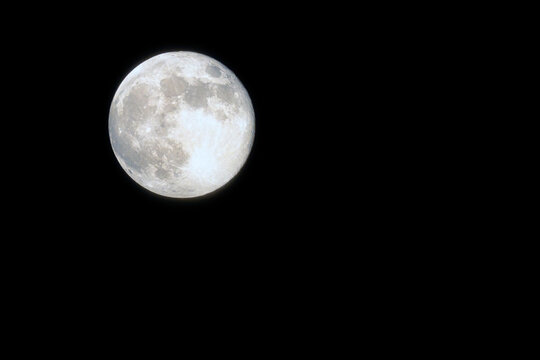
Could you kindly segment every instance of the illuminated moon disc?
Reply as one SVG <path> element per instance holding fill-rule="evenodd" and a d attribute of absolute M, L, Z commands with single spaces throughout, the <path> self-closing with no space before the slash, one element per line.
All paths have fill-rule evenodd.
<path fill-rule="evenodd" d="M 121 166 L 135 182 L 154 193 L 168 197 L 187 198 L 202 196 L 220 188 L 228 182 L 239 172 L 249 155 L 253 143 L 255 131 L 255 117 L 250 98 L 246 90 L 233 72 L 216 60 L 198 53 L 181 51 L 161 54 L 146 60 L 129 73 L 120 85 L 112 101 L 109 117 L 109 134 L 113 150 Z"/>

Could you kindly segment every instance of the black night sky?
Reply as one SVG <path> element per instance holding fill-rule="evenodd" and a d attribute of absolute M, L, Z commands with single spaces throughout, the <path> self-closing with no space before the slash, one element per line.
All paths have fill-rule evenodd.
<path fill-rule="evenodd" d="M 208 242 L 220 247 L 232 243 L 252 245 L 270 237 L 275 241 L 306 236 L 306 226 L 325 226 L 329 220 L 324 214 L 335 212 L 331 207 L 336 198 L 343 197 L 345 184 L 356 171 L 342 167 L 339 153 L 346 153 L 353 144 L 338 139 L 336 134 L 351 132 L 357 115 L 342 117 L 348 95 L 342 81 L 354 84 L 358 69 L 353 47 L 339 48 L 338 35 L 314 15 L 285 11 L 270 11 L 264 16 L 265 10 L 219 12 L 202 18 L 195 16 L 174 16 L 175 10 L 171 7 L 171 14 L 162 15 L 137 9 L 107 13 L 90 9 L 87 16 L 66 16 L 56 24 L 44 24 L 43 33 L 36 36 L 36 48 L 30 51 L 39 55 L 45 70 L 40 75 L 43 82 L 55 85 L 45 90 L 39 106 L 53 122 L 52 127 L 42 122 L 43 130 L 53 134 L 45 149 L 57 160 L 47 166 L 47 191 L 35 194 L 40 211 L 58 212 L 58 223 L 45 225 L 61 232 L 70 231 L 85 232 L 117 249 L 129 243 L 152 247 L 162 242 L 170 246 Z M 111 149 L 108 132 L 108 112 L 114 93 L 125 76 L 141 62 L 160 53 L 180 50 L 203 53 L 223 63 L 237 75 L 250 95 L 256 115 L 256 136 L 250 156 L 240 173 L 222 189 L 202 198 L 182 200 L 155 195 L 133 182 L 119 165 Z M 306 22 L 297 22 L 298 16 L 306 16 Z"/>
<path fill-rule="evenodd" d="M 130 7 L 108 11 L 90 8 L 40 23 L 41 29 L 28 40 L 34 46 L 21 50 L 28 67 L 41 64 L 36 74 L 43 85 L 34 100 L 31 110 L 40 114 L 34 131 L 43 156 L 54 161 L 38 162 L 36 168 L 44 177 L 27 206 L 36 214 L 46 214 L 54 220 L 41 222 L 42 231 L 84 240 L 69 243 L 83 254 L 117 254 L 133 251 L 142 257 L 144 252 L 171 256 L 192 248 L 245 256 L 256 262 L 258 258 L 323 251 L 334 247 L 334 239 L 352 239 L 361 228 L 385 229 L 385 221 L 405 211 L 409 175 L 414 167 L 402 149 L 406 148 L 404 133 L 411 130 L 396 113 L 408 109 L 400 94 L 410 91 L 406 59 L 412 55 L 408 37 L 368 11 L 355 13 L 341 9 L 328 10 L 322 7 L 291 8 L 254 5 L 246 8 L 210 8 L 204 16 L 185 8 L 172 7 L 164 14 L 163 9 Z M 203 53 L 223 63 L 237 75 L 250 95 L 256 115 L 256 136 L 250 156 L 239 174 L 225 187 L 203 198 L 180 200 L 155 195 L 133 182 L 117 162 L 110 145 L 108 130 L 108 113 L 115 91 L 125 76 L 141 62 L 160 53 L 180 50 Z"/>
<path fill-rule="evenodd" d="M 487 257 L 457 243 L 483 236 L 483 228 L 471 233 L 464 227 L 477 220 L 480 198 L 475 195 L 484 185 L 472 178 L 485 158 L 479 156 L 468 162 L 455 160 L 457 154 L 469 159 L 466 143 L 475 137 L 471 112 L 459 104 L 477 101 L 474 86 L 467 93 L 462 68 L 469 65 L 471 51 L 454 52 L 443 31 L 455 34 L 455 19 L 435 31 L 445 10 L 424 16 L 419 5 L 380 3 L 378 10 L 359 4 L 276 2 L 176 2 L 172 4 L 162 2 L 35 4 L 20 12 L 4 10 L 3 17 L 17 20 L 3 33 L 4 73 L 17 78 L 4 105 L 16 113 L 3 123 L 16 123 L 21 129 L 3 132 L 6 159 L 15 159 L 15 167 L 3 163 L 4 198 L 16 198 L 6 206 L 8 231 L 3 233 L 5 279 L 14 285 L 2 294 L 24 309 L 5 308 L 7 314 L 15 314 L 17 325 L 38 334 L 53 334 L 55 341 L 43 341 L 49 346 L 89 342 L 79 349 L 96 351 L 103 343 L 137 351 L 140 345 L 121 343 L 121 335 L 155 333 L 170 345 L 184 339 L 176 327 L 205 343 L 200 350 L 215 345 L 204 333 L 209 329 L 236 337 L 235 326 L 243 329 L 229 347 L 255 344 L 265 355 L 282 343 L 300 343 L 299 355 L 328 343 L 309 333 L 336 333 L 340 342 L 360 343 L 354 327 L 373 315 L 376 326 L 366 332 L 381 335 L 381 329 L 410 334 L 409 325 L 418 323 L 417 312 L 426 311 L 431 322 L 423 328 L 431 331 L 439 313 L 451 314 L 456 304 L 469 304 L 469 294 L 446 306 L 438 306 L 438 299 L 455 296 L 446 286 L 435 289 L 473 257 Z M 256 133 L 251 153 L 242 170 L 228 185 L 209 195 L 193 199 L 174 199 L 156 195 L 138 185 L 123 171 L 111 148 L 108 130 L 109 107 L 119 84 L 134 67 L 150 57 L 170 51 L 194 51 L 215 58 L 234 72 L 249 93 L 255 112 Z M 46 348 L 23 336 L 24 346 L 49 354 Z M 474 281 L 477 288 L 491 268 L 486 267 Z M 336 343 L 327 354 L 334 358 L 342 343 Z M 52 332 L 54 325 L 62 327 L 69 336 Z M 89 328 L 91 337 L 78 332 L 77 327 Z M 401 347 L 381 336 L 384 342 L 401 351 Z M 302 334 L 312 343 L 304 346 L 299 340 Z M 195 317 L 192 328 L 184 319 Z M 7 333 L 19 334 L 14 326 Z"/>

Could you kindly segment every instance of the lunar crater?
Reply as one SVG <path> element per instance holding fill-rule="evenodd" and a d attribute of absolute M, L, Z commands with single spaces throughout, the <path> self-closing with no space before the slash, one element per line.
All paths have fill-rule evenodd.
<path fill-rule="evenodd" d="M 185 94 L 184 99 L 186 103 L 195 108 L 202 108 L 202 107 L 206 108 L 208 104 L 208 98 L 212 95 L 212 91 L 210 90 L 209 85 L 199 81 L 196 82 L 196 83 L 188 88 Z"/>
<path fill-rule="evenodd" d="M 186 90 L 188 85 L 186 81 L 178 76 L 173 75 L 160 81 L 160 87 L 163 94 L 167 97 L 174 97 L 182 95 Z"/>
<path fill-rule="evenodd" d="M 209 65 L 206 67 L 206 71 L 210 76 L 215 77 L 220 77 L 221 75 L 221 71 L 218 66 L 213 65 Z"/>

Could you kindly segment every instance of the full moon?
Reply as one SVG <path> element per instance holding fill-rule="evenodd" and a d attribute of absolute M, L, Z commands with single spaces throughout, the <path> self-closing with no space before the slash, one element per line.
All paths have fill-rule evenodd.
<path fill-rule="evenodd" d="M 231 70 L 213 58 L 198 53 L 181 51 L 160 54 L 143 62 L 130 72 L 122 82 L 114 95 L 109 114 L 109 132 L 112 148 L 121 166 L 136 183 L 156 194 L 176 198 L 190 198 L 205 195 L 225 185 L 240 171 L 250 153 L 255 133 L 255 115 L 250 98 L 245 88 Z"/>

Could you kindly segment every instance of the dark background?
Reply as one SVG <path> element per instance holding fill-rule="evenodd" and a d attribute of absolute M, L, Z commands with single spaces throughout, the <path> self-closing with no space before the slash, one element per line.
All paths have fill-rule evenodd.
<path fill-rule="evenodd" d="M 69 246 L 81 256 L 116 259 L 130 252 L 136 262 L 177 256 L 226 258 L 230 256 L 257 264 L 267 264 L 272 259 L 323 262 L 354 254 L 347 248 L 387 246 L 379 241 L 355 241 L 360 238 L 384 238 L 426 221 L 441 189 L 434 189 L 434 196 L 421 197 L 442 175 L 430 169 L 439 159 L 427 157 L 425 141 L 431 146 L 442 140 L 445 134 L 429 120 L 447 108 L 437 106 L 439 94 L 434 85 L 441 70 L 436 63 L 447 55 L 434 45 L 444 41 L 444 34 L 430 32 L 437 16 L 424 23 L 403 15 L 398 7 L 369 8 L 267 5 L 229 6 L 208 4 L 198 8 L 176 5 L 110 7 L 46 8 L 56 15 L 42 17 L 17 56 L 11 60 L 27 68 L 28 82 L 19 81 L 21 117 L 34 119 L 24 133 L 32 135 L 32 169 L 40 178 L 26 177 L 21 181 L 29 194 L 21 211 L 31 213 L 43 234 L 54 234 L 58 242 L 46 244 L 61 253 Z M 256 133 L 252 152 L 240 173 L 223 188 L 203 198 L 183 200 L 157 196 L 134 183 L 118 164 L 110 145 L 107 126 L 110 103 L 123 78 L 139 63 L 160 53 L 181 50 L 196 51 L 218 59 L 237 75 L 250 95 L 256 114 Z M 36 84 L 29 95 L 27 83 Z M 394 251 L 399 252 L 403 245 L 398 243 Z"/>
<path fill-rule="evenodd" d="M 47 214 L 47 220 L 40 221 L 45 231 L 79 240 L 68 244 L 86 243 L 92 252 L 117 254 L 126 251 L 178 254 L 183 247 L 203 248 L 247 255 L 251 249 L 261 256 L 307 250 L 321 241 L 319 237 L 334 238 L 345 230 L 340 224 L 349 221 L 355 212 L 345 206 L 358 191 L 349 184 L 361 181 L 362 160 L 354 159 L 360 140 L 350 141 L 350 136 L 361 125 L 361 90 L 358 85 L 366 74 L 362 69 L 362 47 L 368 43 L 357 35 L 351 22 L 328 21 L 335 15 L 321 13 L 323 9 L 223 8 L 210 7 L 198 16 L 200 9 L 172 6 L 166 11 L 134 7 L 107 10 L 90 8 L 46 20 L 33 40 L 33 47 L 26 50 L 29 67 L 36 58 L 41 64 L 36 74 L 42 85 L 32 110 L 42 114 L 34 135 L 39 139 L 40 156 L 55 159 L 51 162 L 37 161 L 36 167 L 45 177 L 40 190 L 32 194 L 32 208 L 35 213 Z M 114 93 L 124 78 L 136 65 L 164 51 L 198 51 L 214 58 L 231 69 L 244 84 L 252 100 L 256 117 L 256 134 L 251 154 L 241 172 L 222 189 L 198 199 L 172 199 L 153 194 L 133 182 L 118 164 L 110 145 L 108 131 L 108 112 Z"/>
<path fill-rule="evenodd" d="M 469 113 L 455 104 L 478 101 L 473 86 L 463 80 L 459 64 L 470 64 L 470 51 L 455 52 L 444 29 L 455 35 L 456 17 L 436 31 L 447 9 L 430 9 L 429 17 L 409 5 L 382 4 L 379 9 L 337 4 L 220 4 L 204 3 L 192 8 L 186 4 L 117 3 L 109 5 L 37 5 L 20 12 L 4 12 L 5 19 L 14 17 L 16 26 L 5 30 L 6 68 L 16 80 L 7 106 L 15 110 L 12 122 L 20 126 L 17 132 L 3 133 L 8 155 L 16 161 L 15 167 L 4 165 L 5 177 L 13 183 L 4 190 L 17 201 L 8 211 L 4 259 L 7 277 L 14 285 L 13 298 L 30 317 L 45 318 L 43 332 L 50 332 L 48 324 L 58 324 L 57 308 L 69 315 L 68 331 L 80 324 L 92 324 L 116 342 L 118 330 L 126 326 L 137 330 L 147 321 L 195 316 L 197 329 L 215 321 L 198 321 L 204 317 L 222 323 L 221 334 L 238 324 L 255 339 L 260 333 L 250 330 L 269 324 L 296 343 L 305 326 L 323 334 L 338 328 L 346 331 L 345 342 L 352 336 L 349 327 L 362 322 L 368 313 L 384 328 L 404 314 L 417 315 L 408 302 L 420 309 L 452 295 L 445 285 L 465 263 L 480 258 L 469 245 L 461 246 L 468 236 L 481 236 L 482 228 L 473 234 L 464 227 L 478 219 L 474 201 L 464 201 L 460 186 L 475 189 L 469 172 L 453 172 L 468 136 L 475 139 Z M 214 57 L 235 72 L 251 96 L 256 116 L 256 134 L 252 152 L 243 169 L 227 186 L 204 198 L 188 200 L 163 198 L 136 185 L 117 163 L 108 138 L 108 111 L 120 81 L 137 65 L 160 52 L 193 50 Z M 359 321 L 325 326 L 355 317 Z M 416 318 L 402 321 L 403 327 L 417 322 Z M 476 167 L 482 158 L 474 158 L 469 168 Z M 470 48 L 484 41 L 480 36 Z M 468 296 L 455 302 L 467 303 Z"/>
<path fill-rule="evenodd" d="M 19 199 L 15 218 L 33 219 L 16 225 L 18 237 L 24 240 L 9 243 L 22 251 L 8 252 L 18 264 L 14 273 L 27 274 L 35 291 L 58 293 L 59 287 L 100 304 L 106 295 L 120 315 L 126 311 L 124 300 L 149 297 L 153 293 L 170 293 L 165 298 L 176 301 L 178 293 L 214 291 L 210 298 L 189 296 L 194 303 L 210 304 L 218 293 L 251 293 L 246 301 L 263 296 L 278 301 L 279 294 L 265 294 L 271 286 L 294 292 L 324 281 L 336 287 L 342 280 L 329 277 L 328 271 L 350 273 L 357 262 L 351 249 L 357 246 L 356 237 L 373 223 L 380 205 L 373 213 L 371 184 L 376 184 L 367 153 L 377 153 L 364 143 L 374 135 L 358 129 L 371 127 L 374 119 L 366 119 L 365 95 L 369 86 L 361 85 L 371 71 L 365 59 L 370 40 L 358 34 L 354 24 L 322 10 L 252 7 L 191 10 L 183 5 L 166 9 L 131 5 L 125 9 L 78 8 L 68 12 L 61 7 L 55 16 L 42 16 L 38 29 L 19 42 L 20 54 L 10 60 L 26 69 L 24 81 L 16 82 L 21 120 L 21 131 L 31 143 L 26 154 L 32 165 L 21 170 L 34 176 L 16 176 L 13 189 L 27 189 L 15 196 Z M 256 117 L 256 132 L 252 152 L 240 173 L 225 187 L 203 198 L 183 200 L 158 196 L 135 184 L 118 164 L 109 141 L 108 118 L 111 101 L 123 78 L 139 63 L 160 53 L 181 50 L 200 52 L 217 59 L 233 71 L 242 82 L 251 97 Z"/>
<path fill-rule="evenodd" d="M 504 16 L 490 16 L 487 5 L 475 13 L 468 6 L 457 7 L 382 3 L 378 9 L 357 4 L 323 3 L 213 3 L 157 2 L 53 4 L 49 2 L 2 9 L 3 78 L 14 78 L 13 84 L 2 83 L 5 91 L 2 130 L 3 159 L 2 232 L 1 250 L 2 290 L 8 342 L 18 350 L 68 352 L 70 345 L 80 352 L 103 352 L 102 347 L 140 351 L 150 344 L 153 356 L 158 348 L 148 341 L 154 333 L 161 345 L 199 342 L 198 352 L 215 348 L 243 353 L 270 352 L 305 354 L 309 350 L 331 355 L 353 343 L 353 352 L 375 339 L 376 351 L 430 350 L 426 342 L 443 351 L 477 337 L 480 322 L 496 329 L 501 317 L 491 310 L 506 281 L 516 282 L 508 249 L 516 236 L 503 236 L 497 231 L 507 223 L 484 210 L 495 209 L 505 185 L 492 187 L 504 167 L 492 176 L 479 177 L 487 160 L 500 161 L 483 139 L 505 144 L 508 137 L 490 135 L 497 114 L 486 116 L 486 109 L 499 110 L 499 99 L 483 95 L 486 88 L 498 91 L 499 73 L 507 65 L 488 67 L 499 54 L 476 56 L 491 38 L 497 50 L 506 30 L 493 37 L 492 26 L 478 20 L 505 23 Z M 255 144 L 246 165 L 232 182 L 214 194 L 195 200 L 168 199 L 153 194 L 134 183 L 117 163 L 109 142 L 107 124 L 110 103 L 121 80 L 139 63 L 159 53 L 180 50 L 196 51 L 214 57 L 235 72 L 251 96 L 256 116 Z M 503 118 L 504 130 L 515 114 Z"/>

